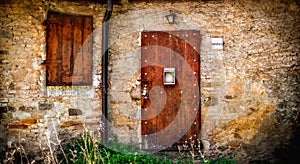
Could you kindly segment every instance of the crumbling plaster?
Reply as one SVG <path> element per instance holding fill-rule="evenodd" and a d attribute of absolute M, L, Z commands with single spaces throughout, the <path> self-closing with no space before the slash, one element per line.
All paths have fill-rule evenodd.
<path fill-rule="evenodd" d="M 269 159 L 274 158 L 270 153 L 282 145 L 287 144 L 295 131 L 292 127 L 298 123 L 299 117 L 299 60 L 300 30 L 299 5 L 292 1 L 285 2 L 265 0 L 261 1 L 238 0 L 230 1 L 145 2 L 137 2 L 129 3 L 123 0 L 121 5 L 115 5 L 110 30 L 109 97 L 110 133 L 118 135 L 121 141 L 141 144 L 140 135 L 140 50 L 141 30 L 158 30 L 162 31 L 196 29 L 200 31 L 201 35 L 200 55 L 201 59 L 201 138 L 208 156 L 215 157 L 224 154 L 240 159 L 246 156 L 255 159 Z M 105 9 L 104 5 L 94 3 L 63 1 L 17 1 L 1 3 L 0 68 L 1 83 L 0 98 L 1 115 L 0 136 L 4 148 L 7 142 L 19 142 L 18 137 L 22 138 L 21 143 L 32 152 L 39 152 L 41 146 L 46 148 L 47 138 L 55 138 L 48 135 L 58 133 L 60 137 L 75 135 L 88 128 L 97 135 L 101 114 L 101 96 L 99 89 L 101 82 L 100 76 L 101 72 L 100 60 L 101 56 L 101 23 Z M 87 87 L 49 87 L 45 86 L 46 32 L 45 20 L 49 10 L 70 14 L 92 15 L 94 23 L 93 37 L 94 41 L 93 86 Z M 220 37 L 224 39 L 224 50 L 212 50 L 210 44 L 211 37 Z M 171 9 L 177 15 L 174 25 L 168 24 L 165 15 L 169 14 Z M 256 156 L 263 151 L 266 156 Z M 258 148 L 259 144 L 263 144 L 263 148 Z"/>

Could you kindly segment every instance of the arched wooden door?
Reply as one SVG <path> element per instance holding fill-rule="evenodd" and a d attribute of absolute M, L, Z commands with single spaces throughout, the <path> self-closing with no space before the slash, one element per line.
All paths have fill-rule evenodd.
<path fill-rule="evenodd" d="M 185 142 L 190 143 L 195 142 L 199 139 L 200 125 L 200 53 L 200 32 L 195 30 L 189 30 L 187 31 L 169 31 L 165 32 L 159 31 L 144 31 L 141 35 L 141 85 L 142 95 L 141 116 L 142 120 L 141 123 L 143 146 L 144 149 L 154 149 L 177 148 L 177 145 L 183 145 Z M 175 70 L 175 84 L 165 84 L 164 68 Z"/>

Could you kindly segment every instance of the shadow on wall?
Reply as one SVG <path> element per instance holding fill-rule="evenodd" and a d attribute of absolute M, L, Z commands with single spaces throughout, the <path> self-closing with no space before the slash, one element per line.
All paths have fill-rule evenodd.
<path fill-rule="evenodd" d="M 15 108 L 10 106 L 4 106 L 0 107 L 0 124 L 1 122 L 0 129 L 0 160 L 5 158 L 5 153 L 8 147 L 7 144 L 8 140 L 7 129 L 5 122 L 6 121 L 2 119 L 8 119 L 12 118 L 12 111 L 15 111 Z M 1 164 L 1 160 L 0 162 Z"/>
<path fill-rule="evenodd" d="M 278 99 L 279 104 L 276 106 L 276 110 L 270 118 L 274 121 L 271 123 L 266 119 L 258 130 L 258 133 L 254 136 L 249 145 L 244 145 L 244 149 L 252 158 L 255 157 L 267 160 L 267 162 L 278 163 L 293 163 L 299 159 L 300 145 L 300 110 L 299 97 L 300 95 L 298 82 L 299 80 L 299 72 L 293 71 L 298 69 L 296 65 L 292 65 L 287 69 L 281 69 L 286 73 L 273 76 L 276 77 L 281 77 L 268 80 L 266 86 L 269 86 L 269 88 Z"/>
<path fill-rule="evenodd" d="M 295 130 L 291 137 L 289 144 L 282 145 L 277 149 L 275 150 L 274 154 L 277 159 L 278 163 L 292 163 L 295 161 L 299 160 L 300 144 L 300 128 L 299 123 L 296 123 L 298 124 L 291 127 L 291 128 Z M 298 118 L 298 122 L 299 122 L 299 116 Z"/>
<path fill-rule="evenodd" d="M 0 159 L 4 159 L 5 157 L 5 151 L 7 147 L 7 136 L 5 132 L 6 131 L 4 126 L 2 125 L 0 125 Z"/>
<path fill-rule="evenodd" d="M 242 116 L 229 122 L 226 126 L 217 130 L 213 137 L 214 142 L 218 142 L 213 154 L 218 158 L 221 154 L 230 157 L 232 157 L 242 163 L 285 163 L 295 161 L 299 151 L 299 139 L 300 135 L 299 124 L 299 115 L 295 114 L 293 115 L 298 117 L 289 118 L 286 116 L 282 116 L 278 119 L 278 108 L 276 111 L 274 106 L 270 105 L 260 105 L 257 110 L 246 116 Z M 281 120 L 287 120 L 284 122 Z"/>
<path fill-rule="evenodd" d="M 276 115 L 276 111 L 269 119 L 265 119 L 258 131 L 251 141 L 250 144 L 246 144 L 242 145 L 241 149 L 248 155 L 246 161 L 252 163 L 262 162 L 267 163 L 292 163 L 299 158 L 297 153 L 299 153 L 300 149 L 299 150 L 300 143 L 299 139 L 300 135 L 299 122 L 299 115 L 296 122 L 292 122 L 280 123 L 277 118 L 275 122 L 274 116 Z"/>

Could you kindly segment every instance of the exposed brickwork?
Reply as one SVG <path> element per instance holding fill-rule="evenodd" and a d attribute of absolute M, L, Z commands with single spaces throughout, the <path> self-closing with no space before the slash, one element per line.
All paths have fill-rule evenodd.
<path fill-rule="evenodd" d="M 224 155 L 232 156 L 237 159 L 247 161 L 263 159 L 274 160 L 274 150 L 288 142 L 288 138 L 293 136 L 294 130 L 284 131 L 288 127 L 297 124 L 297 116 L 299 112 L 299 86 L 296 81 L 299 81 L 299 26 L 299 6 L 296 2 L 282 3 L 278 1 L 256 1 L 240 0 L 236 1 L 174 2 L 133 3 L 114 9 L 115 18 L 112 22 L 111 36 L 112 48 L 110 81 L 111 85 L 110 94 L 113 105 L 112 115 L 125 115 L 137 120 L 137 125 L 140 129 L 139 117 L 134 117 L 140 115 L 140 98 L 134 93 L 141 90 L 140 79 L 140 49 L 140 30 L 161 30 L 165 31 L 185 29 L 199 29 L 201 34 L 201 46 L 200 50 L 201 60 L 201 104 L 202 108 L 201 113 L 202 121 L 201 138 L 205 147 L 206 155 L 215 158 Z M 140 134 L 140 130 L 128 130 L 131 132 L 125 135 L 117 120 L 112 123 L 117 125 L 113 131 L 129 141 L 141 142 L 134 137 Z M 211 50 L 211 37 L 220 37 L 224 39 L 224 50 Z M 164 17 L 169 14 L 171 9 L 176 15 L 174 24 L 170 25 Z M 218 139 L 219 133 L 226 134 L 223 140 Z M 241 129 L 232 123 L 237 124 L 248 130 Z M 125 130 L 128 124 L 123 123 Z M 131 106 L 127 103 L 131 101 Z M 285 123 L 280 125 L 278 122 Z M 252 136 L 251 140 L 247 138 Z"/>
<path fill-rule="evenodd" d="M 46 69 L 45 65 L 46 53 L 46 21 L 48 11 L 55 11 L 70 14 L 79 14 L 93 16 L 94 21 L 94 29 L 100 26 L 104 11 L 103 5 L 92 3 L 87 3 L 83 1 L 77 2 L 63 2 L 59 3 L 46 1 L 35 0 L 31 1 L 9 1 L 0 4 L 0 18 L 1 22 L 0 37 L 0 96 L 1 132 L 0 139 L 2 148 L 8 147 L 7 143 L 19 144 L 21 138 L 26 152 L 34 156 L 40 153 L 41 149 L 49 150 L 49 144 L 54 147 L 54 145 L 48 142 L 48 138 L 55 140 L 56 137 L 51 136 L 47 136 L 47 134 L 55 135 L 56 134 L 63 138 L 65 135 L 59 135 L 63 132 L 75 136 L 79 133 L 84 131 L 84 126 L 96 134 L 98 134 L 98 127 L 100 120 L 101 112 L 99 98 L 95 91 L 99 84 L 99 72 L 94 71 L 93 76 L 93 87 L 46 87 Z M 101 54 L 101 49 L 94 46 L 94 60 L 93 67 L 98 66 L 99 58 L 97 55 Z M 101 36 L 100 32 L 95 32 L 94 40 L 97 45 L 101 44 L 100 40 Z M 67 109 L 76 109 L 76 114 Z"/>
<path fill-rule="evenodd" d="M 300 19 L 300 6 L 292 0 L 287 2 L 266 0 L 258 1 L 243 0 L 227 1 L 193 1 L 163 2 L 157 1 L 148 3 L 140 1 L 136 2 L 128 2 L 124 0 L 119 6 L 115 4 L 110 29 L 109 98 L 109 113 L 112 125 L 110 133 L 117 134 L 122 141 L 140 143 L 141 102 L 140 53 L 141 30 L 165 30 L 195 29 L 200 31 L 201 35 L 200 51 L 201 59 L 201 119 L 202 124 L 201 135 L 207 156 L 216 157 L 226 154 L 240 160 L 275 159 L 272 152 L 283 145 L 288 144 L 294 133 L 293 127 L 299 123 L 299 104 L 300 91 L 299 87 Z M 63 137 L 74 136 L 87 128 L 98 134 L 98 127 L 101 116 L 101 96 L 99 92 L 101 69 L 100 63 L 101 53 L 101 23 L 105 9 L 105 5 L 80 1 L 76 2 L 69 1 L 44 1 L 40 0 L 24 1 L 17 1 L 0 2 L 0 137 L 0 147 L 7 147 L 8 142 L 19 142 L 19 138 L 24 138 L 21 142 L 29 153 L 38 154 L 40 147 L 46 147 L 47 138 L 59 133 Z M 93 16 L 94 28 L 93 87 L 47 87 L 45 66 L 46 52 L 46 27 L 45 22 L 48 10 L 71 14 L 76 14 Z M 211 37 L 221 37 L 224 41 L 224 50 L 211 50 Z M 176 15 L 174 24 L 169 24 L 164 16 L 169 14 L 171 9 Z"/>

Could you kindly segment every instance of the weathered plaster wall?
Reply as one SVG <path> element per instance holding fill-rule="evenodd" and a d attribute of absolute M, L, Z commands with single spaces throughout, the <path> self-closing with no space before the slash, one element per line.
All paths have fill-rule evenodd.
<path fill-rule="evenodd" d="M 144 30 L 177 30 L 196 29 L 201 31 L 201 114 L 202 120 L 201 139 L 205 147 L 206 156 L 217 157 L 225 154 L 240 160 L 274 159 L 273 152 L 289 144 L 295 133 L 299 118 L 299 76 L 300 27 L 299 4 L 293 1 L 286 2 L 262 0 L 253 2 L 249 0 L 237 0 L 235 1 L 216 1 L 160 2 L 156 1 L 151 3 L 141 2 L 129 3 L 123 0 L 121 5 L 115 5 L 111 23 L 110 36 L 109 97 L 110 133 L 118 135 L 120 141 L 140 143 L 140 52 L 140 32 Z M 101 33 L 100 26 L 105 10 L 104 6 L 92 3 L 45 1 L 16 1 L 8 3 L 1 3 L 0 18 L 1 22 L 0 49 L 0 109 L 1 117 L 0 134 L 1 148 L 9 141 L 16 143 L 21 142 L 29 152 L 39 152 L 41 143 L 47 143 L 47 136 L 54 135 L 55 130 L 63 136 L 75 135 L 87 128 L 96 133 L 101 115 L 101 96 L 98 88 L 100 81 Z M 91 15 L 94 19 L 94 82 L 93 87 L 83 87 L 53 88 L 45 86 L 45 27 L 44 23 L 48 9 L 65 13 Z M 224 41 L 224 50 L 210 50 L 210 37 L 222 37 Z M 169 10 L 173 10 L 177 16 L 173 25 L 168 24 L 165 15 L 169 14 Z"/>
<path fill-rule="evenodd" d="M 201 34 L 201 103 L 202 108 L 201 112 L 202 122 L 201 136 L 207 156 L 216 157 L 226 154 L 240 160 L 250 161 L 265 159 L 274 161 L 273 152 L 289 142 L 296 132 L 294 125 L 298 125 L 299 101 L 299 25 L 299 6 L 295 2 L 267 1 L 254 2 L 250 1 L 210 1 L 208 2 L 173 2 L 133 3 L 115 8 L 111 29 L 111 66 L 110 81 L 111 85 L 110 96 L 112 105 L 111 110 L 112 124 L 114 128 L 113 132 L 124 140 L 138 142 L 140 133 L 140 62 L 140 32 L 144 30 L 175 30 L 198 29 Z M 210 37 L 222 37 L 224 41 L 224 50 L 211 50 L 210 43 Z M 169 9 L 176 13 L 175 24 L 169 25 L 164 15 L 169 14 Z"/>
<path fill-rule="evenodd" d="M 74 136 L 85 129 L 89 129 L 98 136 L 98 129 L 101 117 L 101 107 L 98 89 L 100 73 L 98 67 L 99 59 L 101 52 L 101 34 L 97 28 L 101 26 L 101 22 L 105 9 L 102 5 L 84 2 L 80 3 L 48 1 L 20 1 L 16 0 L 1 2 L 0 17 L 1 22 L 0 49 L 0 87 L 0 112 L 1 116 L 0 135 L 1 152 L 7 147 L 22 144 L 28 154 L 40 152 L 43 150 L 54 149 L 59 142 L 69 138 L 69 136 Z M 48 10 L 71 14 L 80 14 L 93 16 L 94 30 L 94 57 L 93 86 L 87 87 L 47 87 L 45 74 L 46 44 L 46 29 L 45 22 Z"/>

